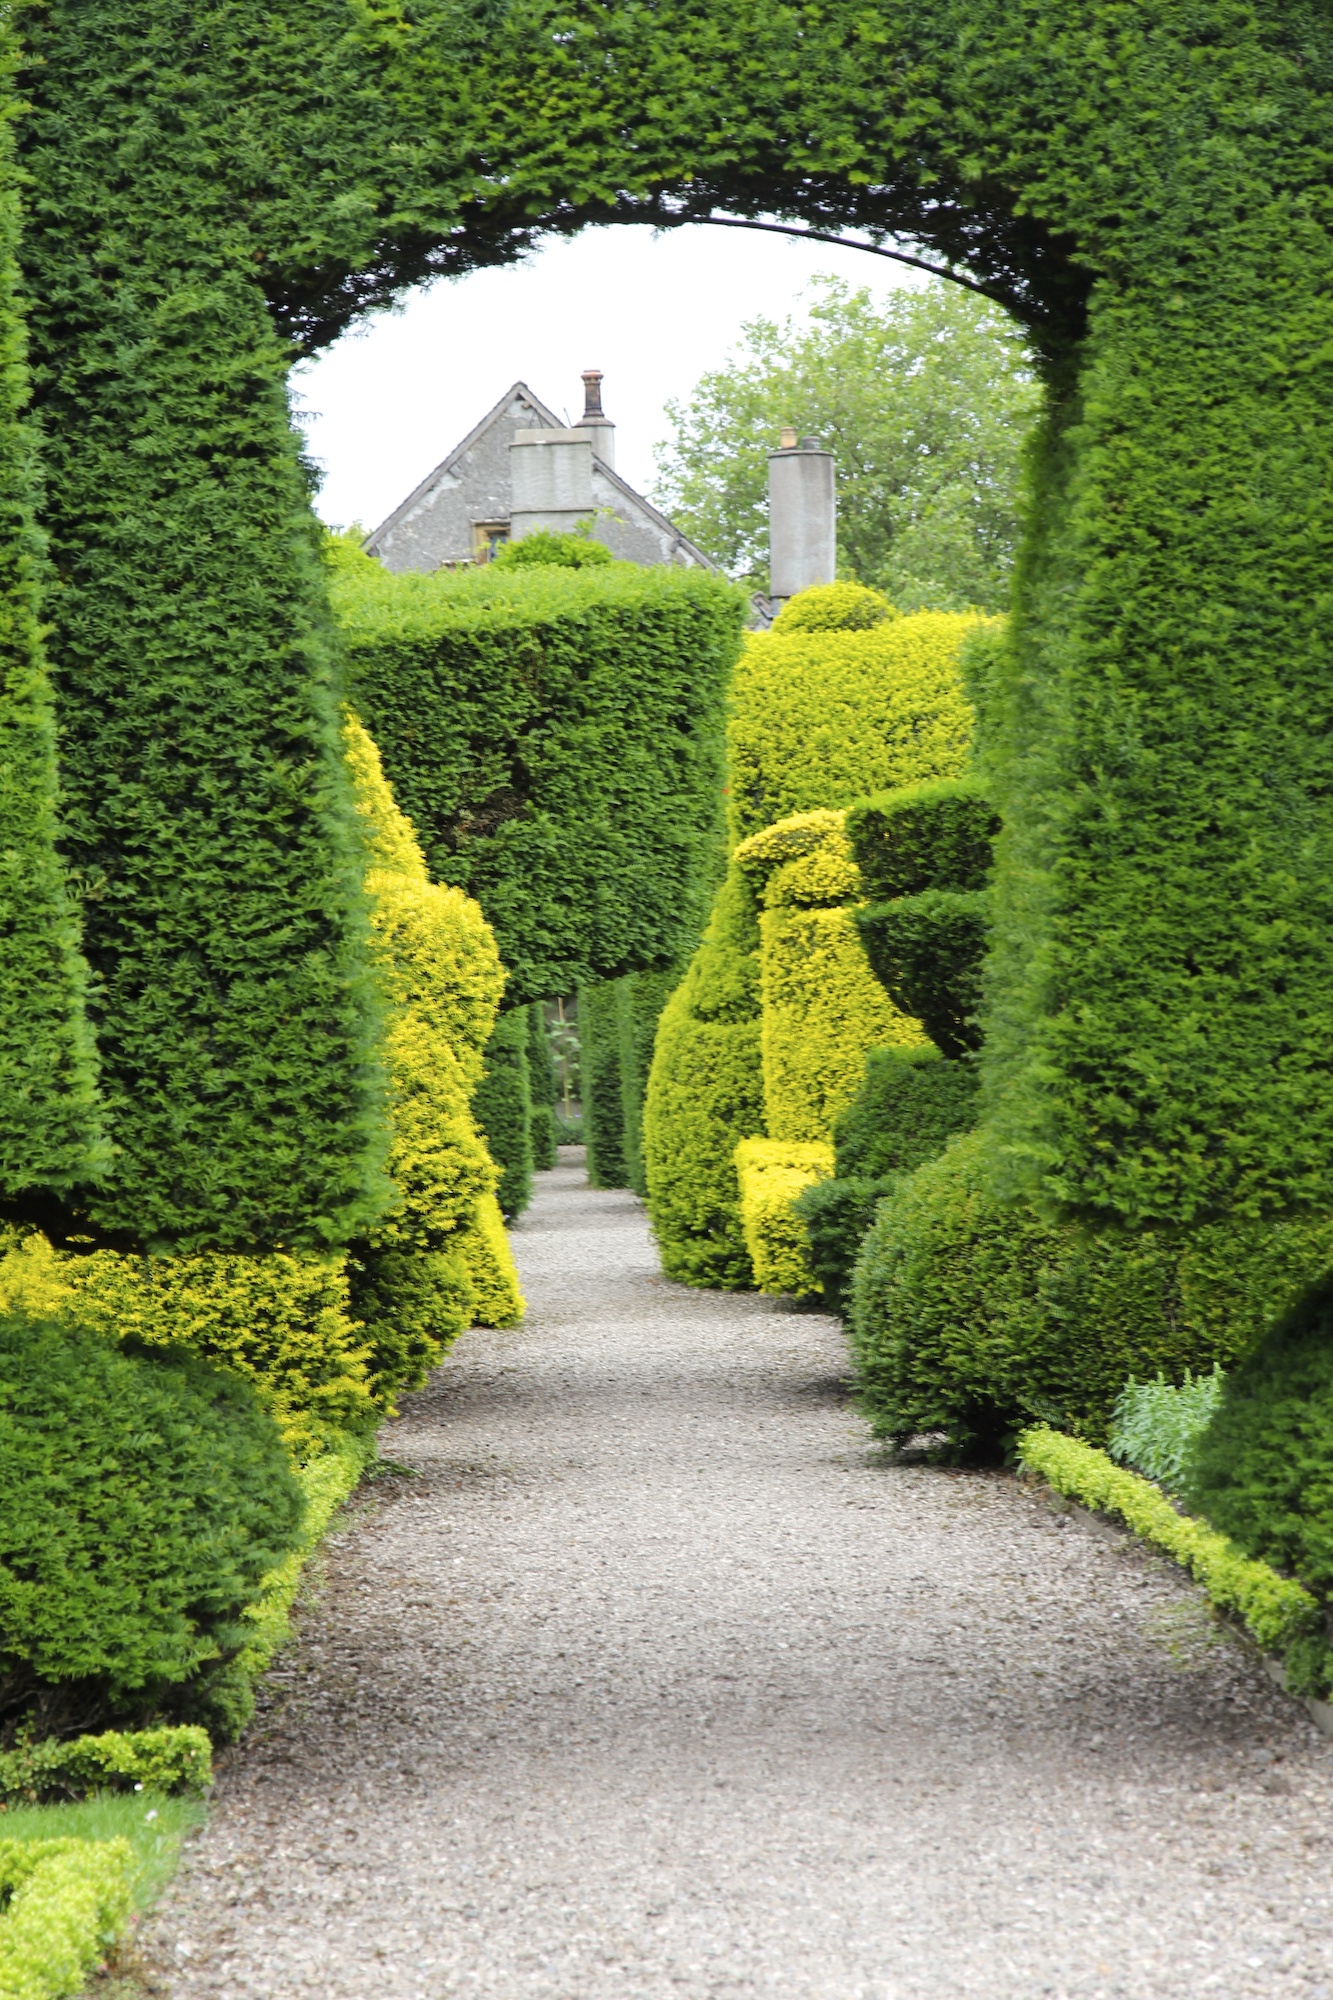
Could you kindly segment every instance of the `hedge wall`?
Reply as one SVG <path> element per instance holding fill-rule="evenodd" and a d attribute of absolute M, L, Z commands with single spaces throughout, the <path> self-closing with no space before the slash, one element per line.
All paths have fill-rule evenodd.
<path fill-rule="evenodd" d="M 472 1111 L 489 1155 L 500 1171 L 496 1192 L 503 1215 L 513 1219 L 525 1209 L 531 1199 L 533 1163 L 532 1112 L 528 1050 L 530 1027 L 526 1008 L 499 1017 L 485 1046 L 484 1069 L 472 1092 Z"/>
<path fill-rule="evenodd" d="M 557 1076 L 542 1003 L 538 1001 L 529 1005 L 527 1050 L 531 1107 L 531 1129 L 532 1163 L 535 1170 L 548 1170 L 556 1165 L 556 1142 L 553 1112 L 557 1099 Z"/>
<path fill-rule="evenodd" d="M 621 998 L 618 981 L 580 986 L 578 997 L 582 1106 L 588 1180 L 594 1188 L 617 1188 L 629 1185 L 625 1153 L 625 1129 L 621 1034 Z"/>
<path fill-rule="evenodd" d="M 437 879 L 459 884 L 478 898 L 496 932 L 508 974 L 507 1004 L 529 1001 L 632 970 L 663 967 L 699 932 L 717 834 L 724 692 L 739 642 L 741 593 L 711 573 L 616 564 L 579 571 L 552 567 L 396 576 L 343 559 L 335 573 L 335 600 L 348 645 L 356 699 Z"/>

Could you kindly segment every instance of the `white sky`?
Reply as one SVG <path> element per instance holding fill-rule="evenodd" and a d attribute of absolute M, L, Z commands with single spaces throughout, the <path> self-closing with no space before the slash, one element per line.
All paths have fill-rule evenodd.
<path fill-rule="evenodd" d="M 747 231 L 694 225 L 658 236 L 644 226 L 621 225 L 549 242 L 524 265 L 479 272 L 410 294 L 399 312 L 377 314 L 298 371 L 293 388 L 311 454 L 326 470 L 318 511 L 330 524 L 376 526 L 480 419 L 515 379 L 523 379 L 552 410 L 576 422 L 582 408 L 581 369 L 601 367 L 605 413 L 616 423 L 616 469 L 641 492 L 652 488 L 654 444 L 667 435 L 664 401 L 688 396 L 701 374 L 725 360 L 747 318 L 785 316 L 814 273 L 832 272 L 879 292 L 923 282 L 905 268 L 860 252 Z"/>

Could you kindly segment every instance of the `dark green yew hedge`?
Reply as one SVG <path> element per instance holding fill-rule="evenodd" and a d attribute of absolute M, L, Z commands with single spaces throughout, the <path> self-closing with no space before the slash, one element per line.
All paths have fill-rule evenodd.
<path fill-rule="evenodd" d="M 979 677 L 985 779 L 1002 814 L 985 1058 L 993 1169 L 1005 1187 L 1095 1222 L 1173 1227 L 1214 1214 L 1325 1213 L 1333 1203 L 1333 496 L 1328 445 L 1333 24 L 1316 8 L 1213 0 L 1138 9 L 1092 0 L 1075 16 L 1052 0 L 831 0 L 756 13 L 740 0 L 523 0 L 349 8 L 343 0 L 244 0 L 186 15 L 167 0 L 54 0 L 19 17 L 33 57 L 22 78 L 23 260 L 51 561 L 46 597 L 66 798 L 63 844 L 82 902 L 114 1172 L 84 1210 L 95 1226 L 201 1242 L 357 1235 L 377 1208 L 375 1080 L 330 716 L 337 680 L 309 533 L 306 483 L 282 404 L 286 366 L 411 281 L 509 259 L 544 232 L 621 218 L 669 224 L 722 211 L 910 237 L 1010 307 L 1030 332 L 1049 386 L 1009 652 Z M 428 797 L 410 791 L 409 711 L 367 717 L 426 840 L 491 904 L 523 1000 L 670 956 L 663 873 L 688 878 L 688 856 L 654 848 L 656 793 L 601 794 L 602 754 L 628 744 L 632 787 L 676 739 L 650 704 L 636 739 L 594 674 L 585 846 L 507 812 L 531 774 L 510 759 Z M 31 979 L 13 994 L 48 1043 L 76 1033 L 64 983 L 47 1022 Z M 469 754 L 523 735 L 523 699 L 509 687 L 495 737 L 472 731 Z M 81 1135 L 37 1168 L 58 1193 L 76 1169 Z M 421 715 L 454 727 L 426 677 Z"/>
<path fill-rule="evenodd" d="M 509 975 L 505 1000 L 512 1005 L 674 959 L 702 921 L 720 812 L 723 700 L 738 646 L 743 605 L 739 591 L 711 573 L 611 564 L 580 570 L 549 566 L 393 577 L 371 565 L 340 567 L 335 586 L 357 705 L 378 745 L 397 798 L 414 821 L 433 874 L 475 894 L 494 928 Z"/>
<path fill-rule="evenodd" d="M 587 1174 L 590 1185 L 601 1189 L 627 1186 L 619 982 L 604 982 L 579 987 L 578 1003 L 582 1105 Z"/>
<path fill-rule="evenodd" d="M 472 1111 L 501 1176 L 495 1193 L 506 1219 L 516 1217 L 529 1205 L 532 1192 L 532 1105 L 528 1051 L 529 1024 L 527 1010 L 514 1010 L 499 1017 L 485 1048 L 485 1071 L 472 1096 Z"/>
<path fill-rule="evenodd" d="M 527 1049 L 531 1106 L 531 1135 L 533 1168 L 538 1171 L 553 1168 L 556 1163 L 556 1147 L 554 1109 L 558 1096 L 556 1069 L 541 1002 L 532 1002 L 528 1009 L 528 1034 Z"/>
<path fill-rule="evenodd" d="M 299 1541 L 304 1504 L 276 1424 L 241 1378 L 180 1353 L 139 1356 L 67 1325 L 41 1325 L 11 1311 L 0 1318 L 0 1732 L 31 1716 L 39 1735 L 89 1727 L 115 1717 L 186 1711 L 206 1701 L 207 1682 L 255 1635 L 241 1614 L 258 1599 L 260 1582 Z"/>

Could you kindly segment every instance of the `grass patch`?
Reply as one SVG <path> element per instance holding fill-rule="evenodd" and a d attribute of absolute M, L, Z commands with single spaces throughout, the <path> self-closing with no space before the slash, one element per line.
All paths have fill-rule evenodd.
<path fill-rule="evenodd" d="M 173 1876 L 184 1837 L 204 1821 L 206 1808 L 201 1800 L 146 1792 L 128 1794 L 104 1793 L 76 1803 L 0 1808 L 0 1838 L 23 1841 L 69 1838 L 104 1840 L 122 1837 L 129 1841 L 136 1861 L 131 1893 L 137 1911 L 151 1906 Z"/>

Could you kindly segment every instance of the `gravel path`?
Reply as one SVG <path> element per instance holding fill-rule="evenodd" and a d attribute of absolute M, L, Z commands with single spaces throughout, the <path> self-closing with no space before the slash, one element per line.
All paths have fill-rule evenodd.
<path fill-rule="evenodd" d="M 756 1297 L 692 1293 L 661 1278 L 640 1207 L 628 1194 L 588 1192 L 577 1166 L 560 1166 L 515 1234 L 532 1311 L 519 1333 L 471 1333 L 385 1438 L 383 1450 L 419 1476 L 385 1483 L 330 1547 L 328 1589 L 244 1746 L 227 1759 L 211 1821 L 154 1925 L 148 1956 L 171 1995 L 373 2000 L 751 2000 L 1032 2000 L 1032 1996 L 1333 1996 L 1332 1749 L 1235 1640 L 1219 1636 L 1177 1571 L 1057 1516 L 1007 1478 L 887 1464 L 843 1396 L 844 1347 L 832 1321 Z"/>

